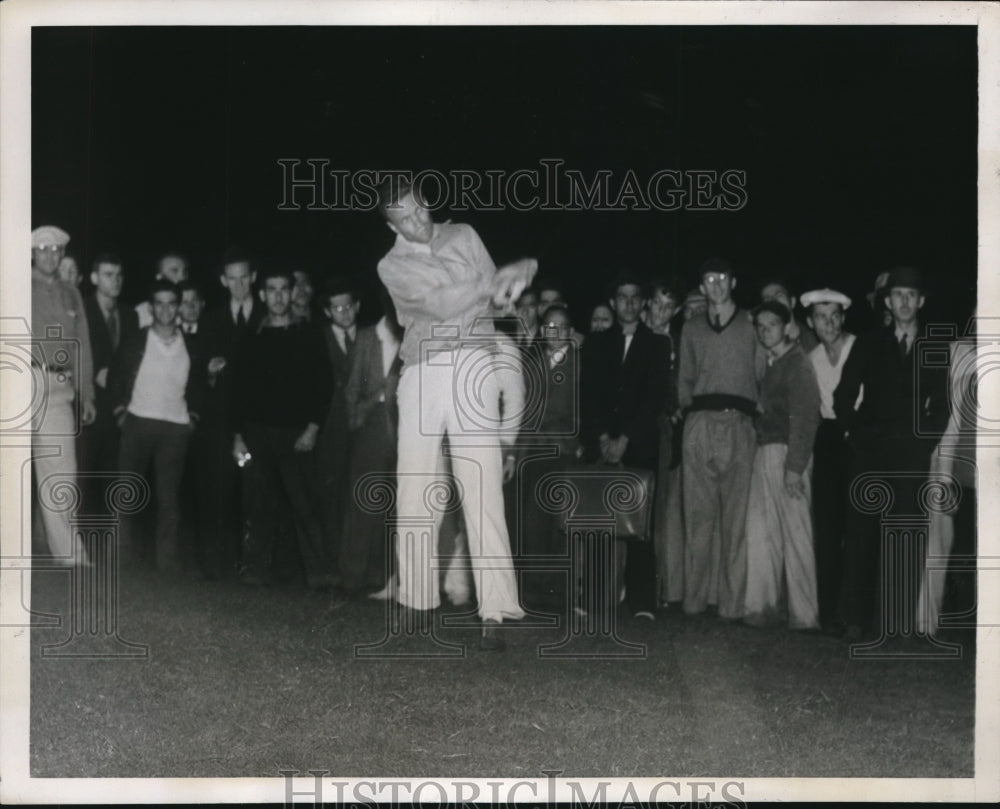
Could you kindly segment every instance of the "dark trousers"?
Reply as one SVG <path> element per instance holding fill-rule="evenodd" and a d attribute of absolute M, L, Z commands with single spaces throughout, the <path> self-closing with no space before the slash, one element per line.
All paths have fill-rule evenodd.
<path fill-rule="evenodd" d="M 512 552 L 516 568 L 521 571 L 522 601 L 529 605 L 548 605 L 558 603 L 568 603 L 567 599 L 572 590 L 569 586 L 570 550 L 565 534 L 561 531 L 559 516 L 544 508 L 540 500 L 538 488 L 547 475 L 556 475 L 577 465 L 569 442 L 560 443 L 554 440 L 549 444 L 539 441 L 539 453 L 554 448 L 561 453 L 556 457 L 527 458 L 520 468 L 520 472 L 505 488 L 505 508 L 509 516 L 508 521 Z"/>
<path fill-rule="evenodd" d="M 125 418 L 122 429 L 119 465 L 121 471 L 145 476 L 152 464 L 154 479 L 154 494 L 156 505 L 156 517 L 154 543 L 156 565 L 158 569 L 175 570 L 179 568 L 178 537 L 181 516 L 180 487 L 189 438 L 192 432 L 192 425 L 139 417 L 128 413 Z M 135 516 L 123 518 L 122 526 L 124 545 L 134 551 L 138 550 Z"/>
<path fill-rule="evenodd" d="M 891 505 L 886 508 L 889 515 L 920 515 L 925 513 L 919 502 L 919 490 L 929 475 L 929 455 L 924 444 L 901 438 L 862 442 L 854 445 L 850 469 L 851 504 L 848 512 L 844 554 L 843 614 L 846 625 L 859 627 L 863 631 L 877 633 L 884 628 L 885 610 L 891 603 L 903 602 L 900 607 L 892 606 L 894 623 L 901 621 L 913 626 L 919 583 L 920 567 L 907 565 L 897 554 L 901 552 L 922 558 L 927 547 L 917 547 L 916 536 L 889 540 L 883 539 L 884 512 L 868 513 L 859 507 L 864 501 L 880 501 L 883 488 L 891 493 Z M 860 475 L 874 476 L 866 494 L 856 483 Z M 890 568 L 884 568 L 882 558 L 885 551 L 893 554 Z"/>
<path fill-rule="evenodd" d="M 848 492 L 851 452 L 842 429 L 834 419 L 822 419 L 815 437 L 812 495 L 819 617 L 821 626 L 826 627 L 836 620 L 843 576 L 844 544 L 849 503 Z"/>
<path fill-rule="evenodd" d="M 348 501 L 351 496 L 351 488 L 353 481 L 349 476 L 351 457 L 352 436 L 346 425 L 346 415 L 334 408 L 322 430 L 315 454 L 315 474 L 310 484 L 322 504 L 321 518 L 324 533 L 325 551 L 335 568 L 339 566 L 340 550 Z"/>
<path fill-rule="evenodd" d="M 215 514 L 216 502 L 213 447 L 210 434 L 203 426 L 199 425 L 192 434 L 189 444 L 182 483 L 182 556 L 192 565 L 198 564 L 208 578 L 218 578 L 221 574 L 220 544 L 217 540 Z"/>
<path fill-rule="evenodd" d="M 396 435 L 386 404 L 379 403 L 369 412 L 364 425 L 353 434 L 349 479 L 355 484 L 346 500 L 344 527 L 339 545 L 339 567 L 343 588 L 349 592 L 356 592 L 366 588 L 381 589 L 389 580 L 390 547 L 388 530 L 390 515 L 378 508 L 379 504 L 393 500 L 395 488 L 396 470 Z"/>
<path fill-rule="evenodd" d="M 265 579 L 271 576 L 273 559 L 284 550 L 278 547 L 283 503 L 290 504 L 297 542 L 309 586 L 317 586 L 328 583 L 330 574 L 329 558 L 324 547 L 322 523 L 312 489 L 315 464 L 313 452 L 298 452 L 293 447 L 303 428 L 265 425 L 252 422 L 246 425 L 243 436 L 252 458 L 244 469 L 246 492 L 245 500 L 247 529 L 243 546 L 243 562 L 248 574 Z"/>
<path fill-rule="evenodd" d="M 626 560 L 624 573 L 627 604 L 632 614 L 640 612 L 654 612 L 657 605 L 657 572 L 653 536 L 653 529 L 648 536 L 642 539 L 631 538 L 626 540 Z M 623 458 L 623 463 L 627 467 L 657 471 L 659 443 L 657 439 L 646 446 L 629 446 Z M 655 480 L 649 495 L 655 498 L 656 484 Z"/>

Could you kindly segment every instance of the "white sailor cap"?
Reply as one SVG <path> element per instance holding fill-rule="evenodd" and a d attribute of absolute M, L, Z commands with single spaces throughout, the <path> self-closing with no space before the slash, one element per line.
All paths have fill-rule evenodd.
<path fill-rule="evenodd" d="M 39 227 L 32 231 L 32 248 L 51 247 L 64 247 L 70 240 L 70 235 L 57 226 L 48 225 Z"/>
<path fill-rule="evenodd" d="M 851 304 L 851 299 L 842 293 L 828 288 L 809 291 L 800 296 L 800 301 L 803 307 L 807 308 L 814 304 L 823 303 L 839 303 L 845 311 Z"/>

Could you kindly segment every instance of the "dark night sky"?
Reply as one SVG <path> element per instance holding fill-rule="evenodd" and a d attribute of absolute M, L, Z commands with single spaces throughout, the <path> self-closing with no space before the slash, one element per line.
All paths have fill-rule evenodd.
<path fill-rule="evenodd" d="M 827 282 L 857 296 L 869 290 L 877 272 L 903 262 L 917 262 L 933 278 L 931 314 L 963 319 L 971 305 L 976 271 L 976 30 L 954 27 L 901 27 L 115 28 L 35 28 L 33 35 L 33 222 L 60 224 L 74 235 L 71 248 L 86 261 L 98 250 L 113 248 L 125 257 L 130 296 L 137 296 L 157 250 L 176 244 L 193 255 L 200 276 L 211 278 L 225 245 L 234 241 L 325 273 L 353 272 L 370 283 L 391 236 L 375 213 L 277 211 L 282 195 L 281 158 L 323 158 L 340 169 L 537 169 L 542 158 L 557 158 L 586 174 L 605 167 L 619 178 L 630 168 L 643 178 L 662 168 L 746 170 L 748 204 L 739 212 L 464 212 L 455 216 L 476 226 L 497 261 L 537 254 L 545 270 L 566 278 L 574 301 L 590 300 L 618 265 L 690 273 L 707 254 L 726 254 L 749 279 L 781 272 L 801 288 Z"/>

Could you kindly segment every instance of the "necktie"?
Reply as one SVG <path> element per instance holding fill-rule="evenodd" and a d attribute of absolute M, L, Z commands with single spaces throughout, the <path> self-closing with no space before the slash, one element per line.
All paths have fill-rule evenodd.
<path fill-rule="evenodd" d="M 108 316 L 107 323 L 113 350 L 117 350 L 120 338 L 120 333 L 117 309 L 112 309 Z"/>
<path fill-rule="evenodd" d="M 721 320 L 720 316 L 717 312 L 714 316 L 714 325 L 716 329 L 721 329 Z"/>
<path fill-rule="evenodd" d="M 246 326 L 246 318 L 244 314 L 244 310 L 242 304 L 238 310 L 237 314 L 236 323 L 237 328 L 241 329 Z"/>
<path fill-rule="evenodd" d="M 345 336 L 345 353 L 348 357 L 352 356 L 354 344 L 355 340 L 354 339 L 349 332 L 345 330 L 344 334 Z"/>
<path fill-rule="evenodd" d="M 907 352 L 907 336 L 905 333 L 900 336 L 898 344 L 899 349 L 899 353 L 900 359 L 906 360 Z"/>

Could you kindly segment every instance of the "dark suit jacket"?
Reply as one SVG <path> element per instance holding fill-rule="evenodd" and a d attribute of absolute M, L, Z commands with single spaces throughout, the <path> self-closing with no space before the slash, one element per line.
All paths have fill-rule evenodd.
<path fill-rule="evenodd" d="M 210 389 L 208 400 L 208 414 L 213 424 L 222 429 L 223 444 L 228 447 L 228 438 L 232 432 L 228 414 L 231 410 L 232 382 L 236 365 L 247 335 L 256 332 L 265 315 L 265 307 L 257 298 L 253 298 L 251 313 L 246 326 L 238 328 L 233 320 L 228 297 L 223 303 L 205 312 L 200 320 L 198 336 L 204 346 L 202 357 L 206 365 L 209 359 L 219 356 L 226 358 L 226 368 L 216 376 Z"/>
<path fill-rule="evenodd" d="M 114 352 L 110 333 L 102 310 L 95 294 L 90 294 L 84 300 L 84 304 L 88 326 L 95 373 L 103 368 L 109 368 Z M 137 316 L 135 310 L 117 305 L 120 329 L 119 344 L 123 343 L 128 336 L 139 330 Z"/>
<path fill-rule="evenodd" d="M 904 360 L 899 355 L 899 349 L 894 333 L 894 326 L 889 326 L 858 336 L 844 365 L 840 382 L 834 394 L 834 407 L 838 422 L 849 435 L 856 448 L 863 451 L 874 450 L 888 442 L 910 446 L 918 456 L 930 455 L 948 420 L 947 383 L 947 365 L 928 361 L 931 357 L 921 357 L 921 342 L 916 342 Z M 862 384 L 864 388 L 863 400 L 858 410 L 853 409 Z M 896 459 L 887 458 L 886 463 Z"/>
<path fill-rule="evenodd" d="M 623 360 L 625 337 L 618 324 L 606 331 L 589 336 L 582 351 L 582 436 L 589 459 L 599 458 L 599 436 L 606 433 L 612 438 L 628 435 L 629 441 L 623 461 L 626 465 L 655 468 L 659 439 L 658 417 L 664 406 L 667 393 L 670 368 L 670 348 L 667 338 L 655 334 L 641 323 L 637 327 L 627 356 Z"/>
<path fill-rule="evenodd" d="M 106 321 L 95 294 L 90 294 L 84 300 L 84 304 L 90 339 L 95 379 L 98 372 L 104 368 L 110 369 L 114 353 L 111 337 Z M 138 317 L 133 309 L 118 305 L 119 330 L 119 347 L 133 334 L 138 331 Z M 95 399 L 99 417 L 110 415 L 111 408 L 107 388 L 95 387 Z"/>
<path fill-rule="evenodd" d="M 112 410 L 116 414 L 127 408 L 131 399 L 136 378 L 145 353 L 147 336 L 150 327 L 146 327 L 131 334 L 121 343 L 110 368 L 108 380 L 108 392 Z M 207 359 L 199 335 L 182 335 L 190 360 L 190 369 L 185 389 L 185 398 L 189 413 L 197 419 L 202 415 L 205 400 Z"/>
<path fill-rule="evenodd" d="M 322 327 L 324 341 L 333 374 L 334 385 L 329 410 L 325 421 L 324 434 L 321 438 L 321 453 L 326 454 L 333 453 L 342 457 L 342 463 L 346 463 L 347 453 L 348 415 L 345 394 L 351 371 L 353 358 L 357 353 L 357 341 L 360 337 L 360 328 L 349 357 L 341 348 L 332 330 L 331 324 L 327 320 Z"/>
<path fill-rule="evenodd" d="M 380 396 L 384 398 L 392 440 L 395 440 L 397 419 L 396 394 L 401 368 L 398 352 L 386 376 L 383 371 L 382 358 L 382 345 L 375 328 L 371 326 L 358 330 L 353 352 L 351 370 L 345 389 L 345 401 L 349 428 L 354 431 L 364 426 L 371 412 L 379 402 Z"/>

